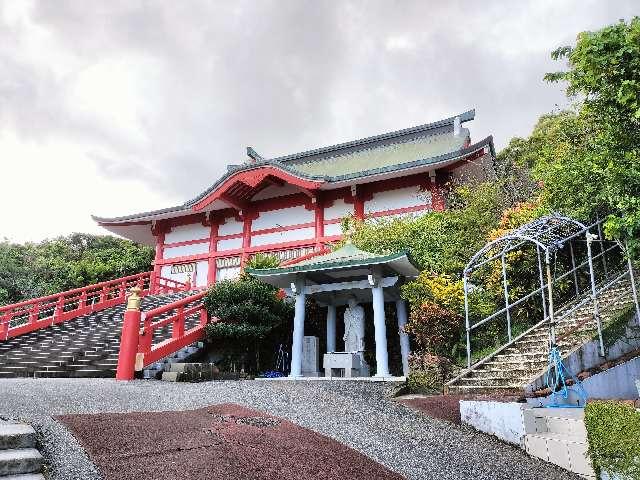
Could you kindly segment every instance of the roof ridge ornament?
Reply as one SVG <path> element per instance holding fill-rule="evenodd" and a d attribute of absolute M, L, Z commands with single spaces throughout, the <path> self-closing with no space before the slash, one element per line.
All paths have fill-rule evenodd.
<path fill-rule="evenodd" d="M 264 157 L 263 157 L 258 153 L 250 146 L 246 146 L 246 153 L 249 158 L 249 162 L 253 163 L 255 162 L 264 161 Z"/>

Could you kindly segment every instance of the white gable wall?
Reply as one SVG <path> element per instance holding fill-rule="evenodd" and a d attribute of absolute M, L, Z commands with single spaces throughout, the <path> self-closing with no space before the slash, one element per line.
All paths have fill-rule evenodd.
<path fill-rule="evenodd" d="M 371 200 L 365 201 L 365 214 L 369 214 L 379 212 L 417 206 L 431 206 L 429 199 L 431 195 L 427 192 L 422 192 L 418 186 L 413 186 L 394 190 L 380 192 L 376 192 Z"/>
<path fill-rule="evenodd" d="M 199 223 L 195 224 L 192 224 L 174 227 L 172 227 L 171 231 L 165 234 L 165 243 L 175 243 L 194 240 L 205 239 L 210 237 L 210 227 L 206 227 Z"/>
<path fill-rule="evenodd" d="M 259 230 L 275 228 L 279 226 L 288 226 L 313 222 L 315 221 L 315 214 L 313 210 L 308 210 L 302 205 L 299 206 L 286 208 L 272 211 L 262 212 L 258 218 L 252 221 L 252 230 Z"/>
<path fill-rule="evenodd" d="M 201 243 L 197 243 L 173 247 L 164 247 L 163 258 L 165 259 L 169 259 L 178 257 L 208 253 L 209 249 L 209 242 L 205 242 Z"/>
<path fill-rule="evenodd" d="M 346 203 L 343 199 L 336 199 L 332 206 L 324 209 L 324 220 L 330 220 L 343 218 L 350 215 L 354 213 L 354 205 Z"/>
<path fill-rule="evenodd" d="M 227 235 L 239 234 L 243 232 L 243 222 L 239 221 L 234 218 L 227 218 L 224 224 L 220 225 L 218 228 L 218 235 L 222 236 Z"/>

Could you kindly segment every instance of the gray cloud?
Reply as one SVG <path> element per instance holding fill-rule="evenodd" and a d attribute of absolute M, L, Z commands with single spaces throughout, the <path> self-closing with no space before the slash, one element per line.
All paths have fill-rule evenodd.
<path fill-rule="evenodd" d="M 0 131 L 11 128 L 30 140 L 55 137 L 88 145 L 87 157 L 104 175 L 115 178 L 136 175 L 152 186 L 188 199 L 210 184 L 223 172 L 226 164 L 242 162 L 246 145 L 251 145 L 264 155 L 278 155 L 431 121 L 475 106 L 478 118 L 470 127 L 475 139 L 493 133 L 498 146 L 504 146 L 512 136 L 526 134 L 538 116 L 564 101 L 560 87 L 543 83 L 544 72 L 556 69 L 548 53 L 558 45 L 572 42 L 579 31 L 598 27 L 635 13 L 636 0 L 617 1 L 521 2 L 488 1 L 482 2 L 334 2 L 330 1 L 160 2 L 131 1 L 85 2 L 71 1 L 35 2 L 25 22 L 0 21 Z M 125 86 L 106 81 L 102 88 L 106 99 L 133 84 L 133 119 L 126 117 L 124 122 L 105 105 L 84 109 L 76 91 L 88 75 L 122 78 Z M 51 39 L 51 56 L 23 54 L 34 28 Z"/>

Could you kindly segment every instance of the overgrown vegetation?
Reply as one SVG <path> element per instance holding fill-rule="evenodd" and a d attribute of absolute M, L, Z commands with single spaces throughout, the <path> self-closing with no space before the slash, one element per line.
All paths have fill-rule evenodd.
<path fill-rule="evenodd" d="M 152 248 L 114 237 L 93 235 L 76 233 L 65 237 L 60 237 L 36 243 L 15 244 L 5 240 L 0 242 L 0 305 L 14 303 L 26 299 L 52 294 L 66 290 L 150 270 L 154 252 Z"/>
<path fill-rule="evenodd" d="M 622 479 L 634 480 L 640 478 L 640 429 L 640 412 L 637 412 L 633 406 L 613 401 L 589 402 L 585 408 L 585 423 L 587 430 L 590 457 L 599 479 L 603 471 Z"/>

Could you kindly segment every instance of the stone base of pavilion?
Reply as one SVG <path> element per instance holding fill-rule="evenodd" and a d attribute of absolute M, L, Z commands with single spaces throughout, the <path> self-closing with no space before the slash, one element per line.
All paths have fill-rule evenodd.
<path fill-rule="evenodd" d="M 365 377 L 292 377 L 265 378 L 257 378 L 254 380 L 267 381 L 278 381 L 291 382 L 304 381 L 308 382 L 329 381 L 338 381 L 347 382 L 351 381 L 368 382 L 406 383 L 406 376 L 400 376 L 376 377 L 375 376 Z"/>

